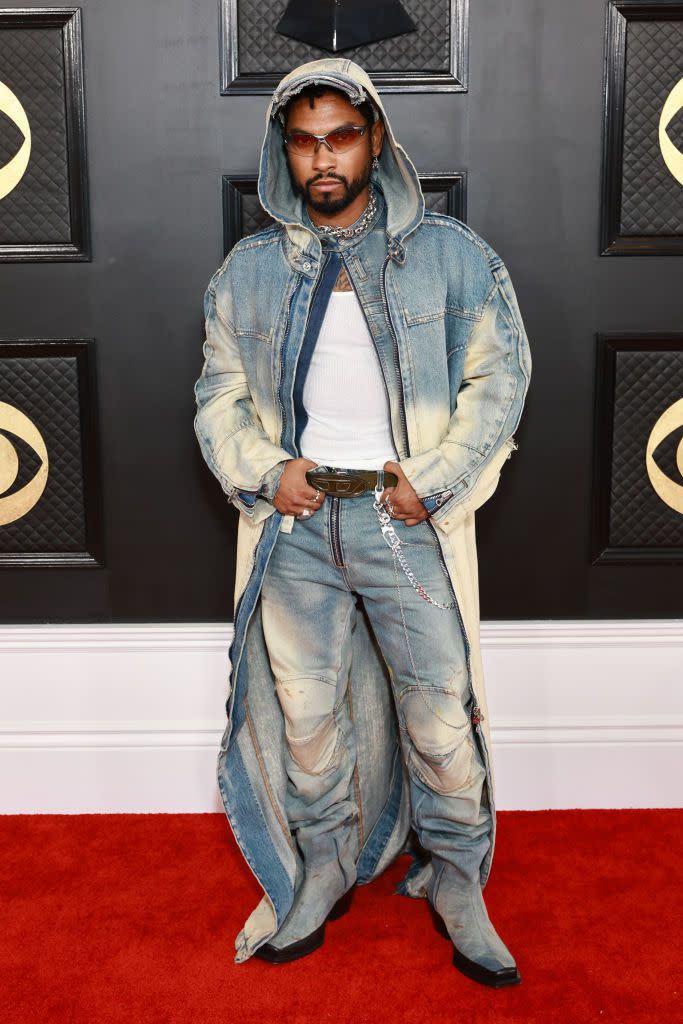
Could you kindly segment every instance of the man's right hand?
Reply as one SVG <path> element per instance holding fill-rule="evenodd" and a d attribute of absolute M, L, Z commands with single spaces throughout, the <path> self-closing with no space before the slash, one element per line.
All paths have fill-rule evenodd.
<path fill-rule="evenodd" d="M 305 509 L 312 515 L 319 509 L 325 499 L 325 491 L 319 491 L 316 499 L 316 489 L 311 486 L 306 479 L 305 474 L 308 469 L 316 467 L 318 463 L 306 458 L 288 459 L 283 471 L 278 488 L 273 498 L 273 504 L 282 514 L 300 516 Z"/>

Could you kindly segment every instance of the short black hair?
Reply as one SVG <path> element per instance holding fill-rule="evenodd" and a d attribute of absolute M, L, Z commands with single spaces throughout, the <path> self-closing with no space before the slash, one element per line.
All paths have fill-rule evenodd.
<path fill-rule="evenodd" d="M 322 83 L 311 83 L 290 97 L 280 110 L 283 132 L 286 126 L 289 108 L 294 101 L 304 97 L 308 97 L 310 109 L 314 109 L 314 99 L 322 97 L 326 93 L 331 92 L 336 94 L 350 103 L 350 97 L 343 89 Z M 369 99 L 361 102 L 356 108 L 368 124 L 372 125 L 375 120 L 374 113 L 376 109 Z"/>

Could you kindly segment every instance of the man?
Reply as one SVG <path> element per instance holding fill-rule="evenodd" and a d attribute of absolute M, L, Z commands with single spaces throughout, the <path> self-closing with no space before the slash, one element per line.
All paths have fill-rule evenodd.
<path fill-rule="evenodd" d="M 326 922 L 349 910 L 354 886 L 374 879 L 401 851 L 415 858 L 398 892 L 428 899 L 437 928 L 452 941 L 454 966 L 473 980 L 497 987 L 521 981 L 515 960 L 488 918 L 482 893 L 490 868 L 496 828 L 490 744 L 479 647 L 474 510 L 493 493 L 522 413 L 531 367 L 528 343 L 510 277 L 501 259 L 482 238 L 455 218 L 426 212 L 415 168 L 395 139 L 378 94 L 363 69 L 347 59 L 327 58 L 297 67 L 280 82 L 269 105 L 259 173 L 259 199 L 275 224 L 239 242 L 213 276 L 205 295 L 205 364 L 196 386 L 196 432 L 205 459 L 240 513 L 228 721 L 218 760 L 218 779 L 228 821 L 265 894 L 236 939 L 237 963 L 255 956 L 279 964 L 309 954 L 324 942 Z"/>

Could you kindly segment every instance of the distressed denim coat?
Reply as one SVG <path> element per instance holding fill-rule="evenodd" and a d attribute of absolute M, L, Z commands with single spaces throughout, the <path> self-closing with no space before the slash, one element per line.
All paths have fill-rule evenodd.
<path fill-rule="evenodd" d="M 278 931 L 292 903 L 300 857 L 285 815 L 284 721 L 263 636 L 259 596 L 267 564 L 280 530 L 292 530 L 293 517 L 282 515 L 270 501 L 286 460 L 300 456 L 296 446 L 295 374 L 317 288 L 328 256 L 290 184 L 277 113 L 286 98 L 314 80 L 343 88 L 354 105 L 370 96 L 382 115 L 386 131 L 378 170 L 372 173 L 381 200 L 374 222 L 358 238 L 333 241 L 364 310 L 386 383 L 394 441 L 404 473 L 431 514 L 456 598 L 465 640 L 474 701 L 471 721 L 485 762 L 487 794 L 492 813 L 491 845 L 481 867 L 481 885 L 487 884 L 495 842 L 495 798 L 489 722 L 480 651 L 478 578 L 474 514 L 495 490 L 503 464 L 517 447 L 514 438 L 529 384 L 531 365 L 528 341 L 510 278 L 501 258 L 477 233 L 456 218 L 426 211 L 416 169 L 394 136 L 379 96 L 366 73 L 349 59 L 325 58 L 299 66 L 282 79 L 268 104 L 257 195 L 275 224 L 238 242 L 209 282 L 204 301 L 206 322 L 205 361 L 196 388 L 195 432 L 204 457 L 230 502 L 239 509 L 234 631 L 230 654 L 226 723 L 217 763 L 220 793 L 235 839 L 265 893 L 236 938 L 237 962 L 246 960 Z M 360 831 L 359 884 L 376 878 L 401 852 L 413 852 L 408 779 L 401 752 L 388 670 L 363 610 L 358 608 L 348 689 L 357 743 L 355 779 Z M 413 897 L 424 896 L 431 866 L 415 857 L 397 891 Z"/>

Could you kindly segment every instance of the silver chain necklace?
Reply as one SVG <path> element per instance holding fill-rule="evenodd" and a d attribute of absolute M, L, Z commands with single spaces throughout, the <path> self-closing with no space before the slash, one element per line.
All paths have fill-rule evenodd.
<path fill-rule="evenodd" d="M 375 192 L 370 188 L 369 202 L 364 212 L 356 222 L 350 226 L 342 227 L 327 225 L 313 225 L 318 232 L 330 234 L 339 238 L 348 238 L 353 237 L 361 233 L 367 226 L 374 216 L 377 208 L 377 202 Z"/>

